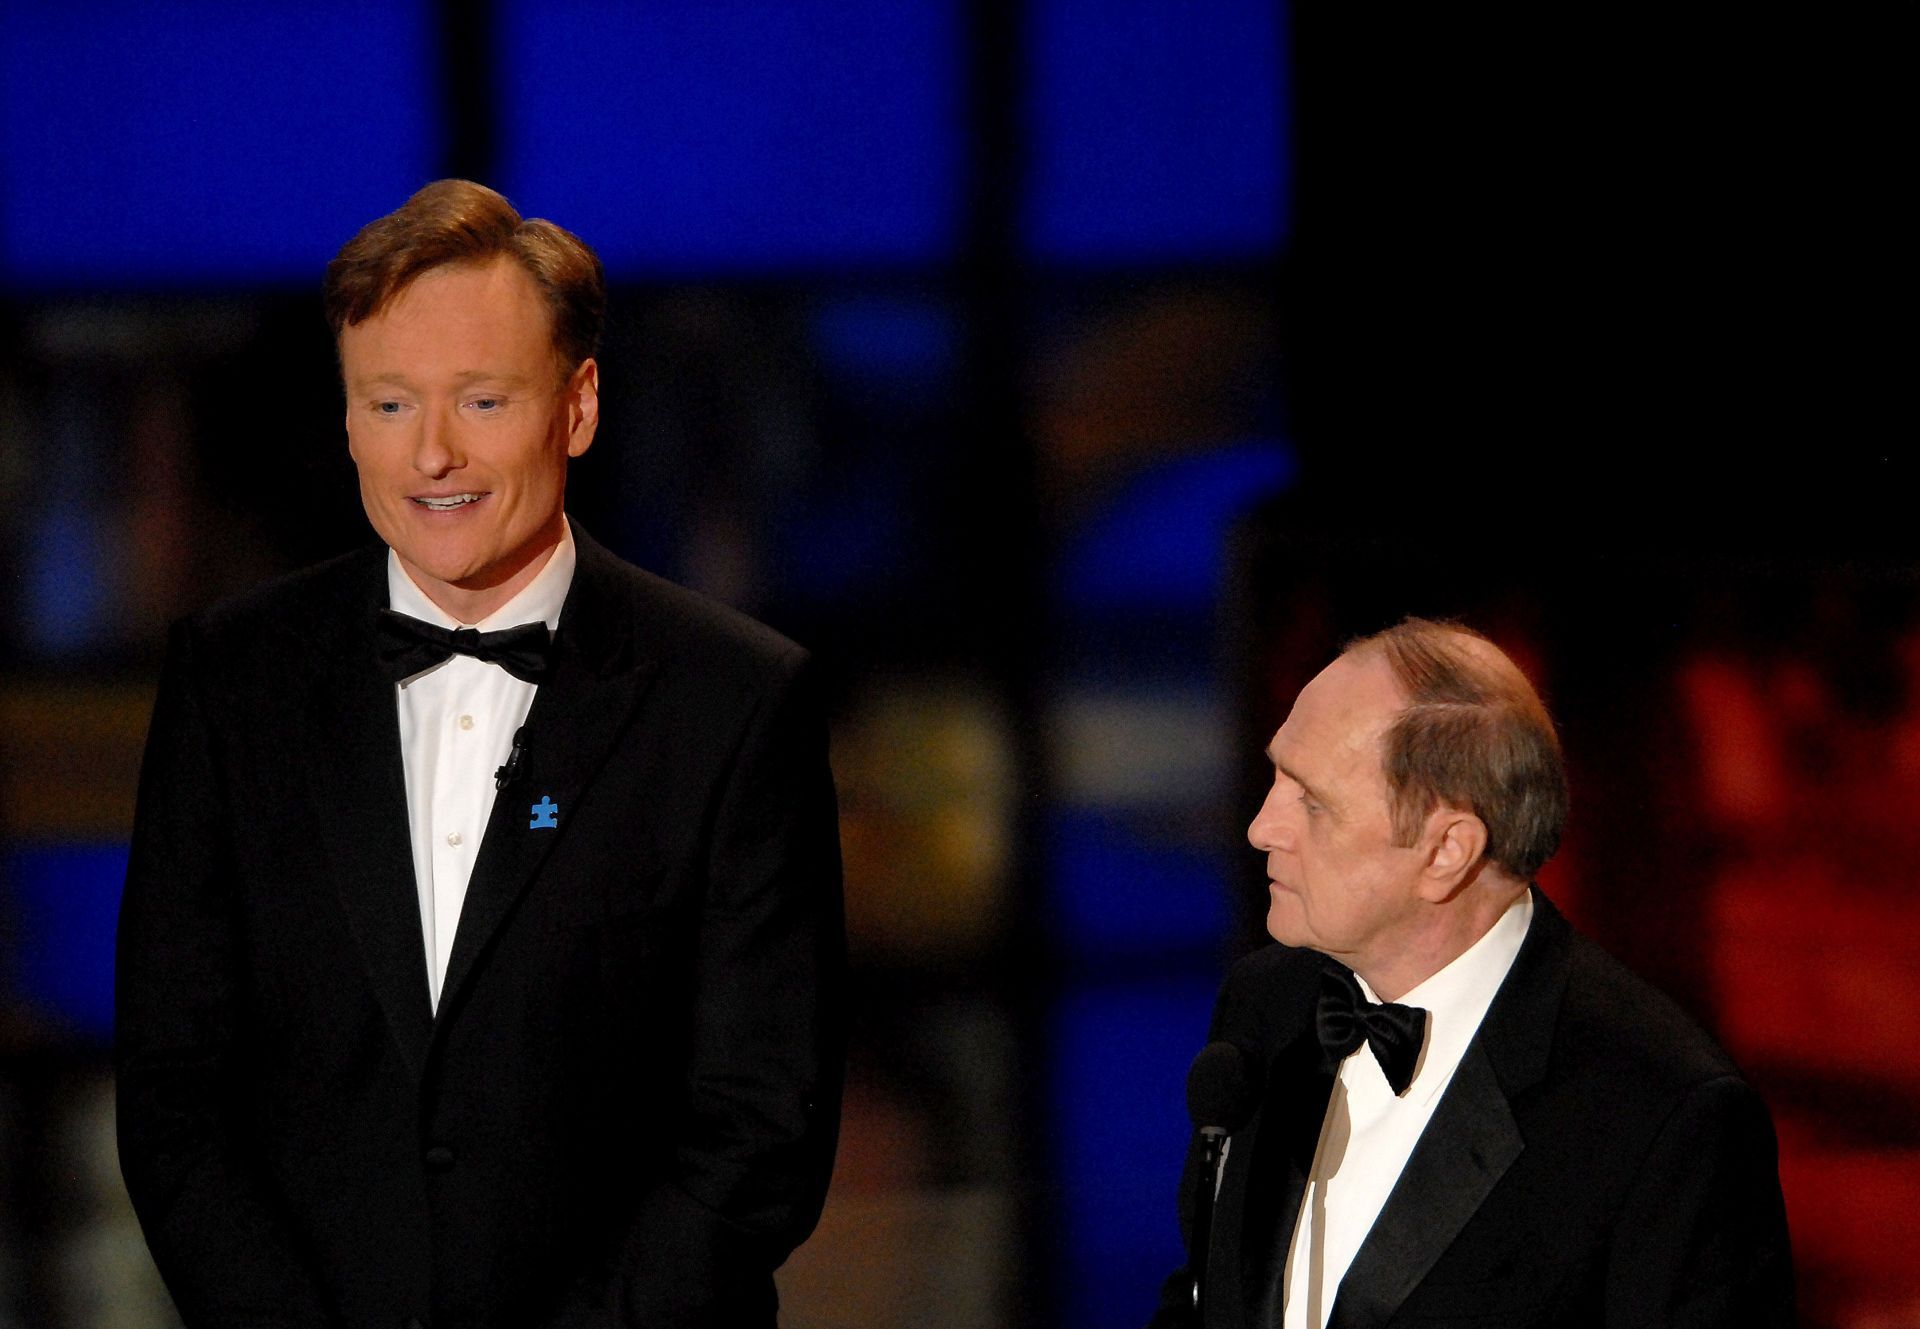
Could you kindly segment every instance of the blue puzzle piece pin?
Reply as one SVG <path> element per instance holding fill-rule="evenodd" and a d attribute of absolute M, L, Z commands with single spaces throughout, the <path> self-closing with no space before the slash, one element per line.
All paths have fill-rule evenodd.
<path fill-rule="evenodd" d="M 542 800 L 529 808 L 534 818 L 530 821 L 529 829 L 550 828 L 557 828 L 556 815 L 559 809 L 549 796 L 543 795 Z"/>

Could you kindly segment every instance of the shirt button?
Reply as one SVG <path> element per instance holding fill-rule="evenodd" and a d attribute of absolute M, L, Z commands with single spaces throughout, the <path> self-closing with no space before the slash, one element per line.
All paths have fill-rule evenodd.
<path fill-rule="evenodd" d="M 470 715 L 462 714 L 458 719 L 459 728 L 463 730 L 471 730 L 474 726 L 474 718 Z"/>
<path fill-rule="evenodd" d="M 457 847 L 462 844 L 463 838 L 460 832 L 455 831 L 448 834 L 446 838 L 447 842 L 450 846 Z"/>

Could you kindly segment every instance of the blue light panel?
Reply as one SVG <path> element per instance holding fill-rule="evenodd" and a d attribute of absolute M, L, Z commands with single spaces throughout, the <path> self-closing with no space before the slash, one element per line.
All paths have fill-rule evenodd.
<path fill-rule="evenodd" d="M 116 919 L 129 856 L 124 845 L 58 844 L 13 847 L 0 856 L 0 897 L 10 909 L 17 929 L 4 961 L 10 962 L 18 997 L 32 1015 L 65 1031 L 103 1044 L 110 1038 L 113 1018 L 113 971 Z"/>
<path fill-rule="evenodd" d="M 341 0 L 337 4 L 73 2 L 10 6 L 0 30 L 0 282 L 14 289 L 105 289 L 277 283 L 318 284 L 324 263 L 365 222 L 394 208 L 431 176 L 441 155 L 430 7 L 391 0 Z"/>
<path fill-rule="evenodd" d="M 1176 1215 L 1178 1186 L 1191 1128 L 1185 1108 L 1185 1077 L 1192 1058 L 1203 1047 L 1219 976 L 1210 970 L 1190 977 L 1068 990 L 1055 1007 L 1049 1063 L 1052 1072 L 1053 1120 L 1045 1138 L 1055 1147 L 1060 1225 L 1059 1297 L 1076 1329 L 1137 1329 L 1155 1304 L 1161 1281 L 1185 1260 Z"/>
<path fill-rule="evenodd" d="M 819 299 L 809 312 L 809 342 L 824 371 L 846 389 L 904 407 L 927 406 L 929 400 L 945 395 L 956 370 L 962 331 L 952 308 L 933 299 L 869 294 L 849 294 Z"/>
<path fill-rule="evenodd" d="M 1029 160 L 1023 233 L 1031 257 L 1066 266 L 1256 259 L 1275 254 L 1284 235 L 1288 198 L 1286 94 L 1282 5 L 1265 0 L 1035 0 L 1028 11 Z"/>
<path fill-rule="evenodd" d="M 1077 953 L 1109 958 L 1186 954 L 1212 959 L 1228 929 L 1228 890 L 1221 864 L 1191 846 L 1150 842 L 1116 810 L 1054 809 L 1045 823 L 1052 931 L 1058 946 Z"/>
<path fill-rule="evenodd" d="M 787 0 L 664 0 L 637 6 L 594 0 L 520 0 L 502 4 L 498 61 L 502 82 L 502 188 L 526 214 L 548 217 L 587 238 L 614 274 L 627 277 L 747 274 L 793 267 L 844 267 L 938 262 L 956 248 L 961 218 L 962 102 L 959 10 L 954 0 L 841 0 L 832 4 L 795 4 Z"/>
<path fill-rule="evenodd" d="M 1287 489 L 1299 472 L 1292 450 L 1279 440 L 1249 440 L 1167 460 L 1133 477 L 1073 532 L 1065 543 L 1055 576 L 1056 595 L 1063 609 L 1080 613 L 1168 612 L 1210 616 L 1225 582 L 1225 551 L 1232 525 L 1259 501 Z"/>

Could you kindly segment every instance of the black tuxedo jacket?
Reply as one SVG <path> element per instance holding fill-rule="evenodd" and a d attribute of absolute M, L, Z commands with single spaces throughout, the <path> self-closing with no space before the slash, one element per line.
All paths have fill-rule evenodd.
<path fill-rule="evenodd" d="M 1769 1327 L 1793 1324 L 1793 1283 L 1772 1126 L 1764 1106 L 1721 1050 L 1678 1008 L 1574 931 L 1537 890 L 1533 920 L 1522 948 L 1392 1193 L 1336 1292 L 1329 1323 L 1335 1329 L 1425 1325 Z M 1212 1037 L 1234 1042 L 1267 1077 L 1262 1108 L 1231 1141 L 1219 1191 L 1207 1272 L 1205 1329 L 1261 1329 L 1279 1324 L 1276 1291 L 1333 1081 L 1322 1065 L 1312 1017 L 1321 973 L 1335 963 L 1311 951 L 1275 946 L 1258 951 L 1234 967 L 1216 1009 Z M 1167 1283 L 1155 1326 L 1194 1325 L 1188 1272 L 1180 1269 Z M 1196 1145 L 1182 1187 L 1183 1216 L 1190 1215 L 1197 1180 Z"/>
<path fill-rule="evenodd" d="M 374 610 L 387 602 L 383 546 L 298 574 L 175 626 L 149 737 L 119 935 L 116 1049 L 121 1165 L 151 1248 L 189 1329 L 263 1326 L 472 1329 L 773 1325 L 773 1270 L 818 1218 L 839 1120 L 843 946 L 837 830 L 822 711 L 802 651 L 768 630 L 619 561 L 576 531 L 578 565 L 527 726 L 523 771 L 499 794 L 472 873 L 437 1013 L 430 1006 L 392 684 L 375 668 Z M 549 798 L 558 809 L 549 826 L 531 807 Z"/>

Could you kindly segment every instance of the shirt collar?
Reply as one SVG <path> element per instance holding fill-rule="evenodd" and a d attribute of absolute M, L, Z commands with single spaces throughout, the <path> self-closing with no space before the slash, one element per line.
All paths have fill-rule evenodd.
<path fill-rule="evenodd" d="M 1523 892 L 1483 936 L 1459 956 L 1398 999 L 1399 1004 L 1420 1008 L 1429 1013 L 1426 1043 L 1414 1084 L 1430 1081 L 1429 1068 L 1443 1072 L 1442 1085 L 1463 1056 L 1514 961 L 1528 932 L 1534 911 L 1532 891 Z M 1354 975 L 1371 1002 L 1379 998 L 1358 974 Z"/>
<path fill-rule="evenodd" d="M 430 600 L 401 566 L 397 554 L 390 548 L 386 565 L 390 609 L 452 630 L 469 626 L 480 631 L 492 631 L 543 620 L 550 630 L 556 630 L 576 565 L 576 546 L 564 515 L 562 537 L 535 578 L 495 611 L 475 624 L 462 624 Z"/>

